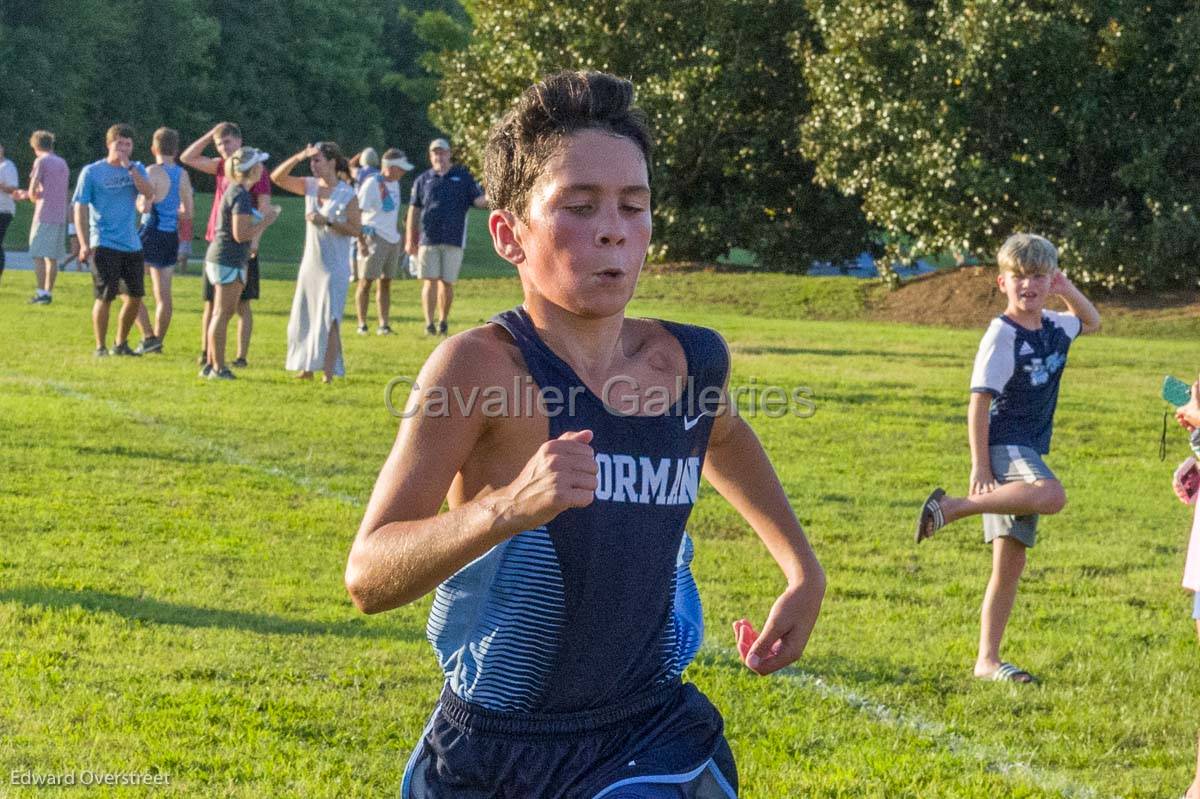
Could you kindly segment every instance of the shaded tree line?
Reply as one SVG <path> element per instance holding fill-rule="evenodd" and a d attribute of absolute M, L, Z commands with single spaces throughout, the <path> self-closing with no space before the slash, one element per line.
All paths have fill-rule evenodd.
<path fill-rule="evenodd" d="M 429 122 L 427 109 L 437 90 L 436 79 L 425 68 L 431 51 L 459 47 L 467 19 L 457 0 L 409 0 L 380 3 L 369 0 L 257 0 L 253 3 L 224 0 L 25 0 L 0 4 L 0 141 L 25 176 L 33 158 L 26 143 L 33 129 L 50 129 L 58 135 L 58 150 L 75 169 L 104 155 L 104 131 L 116 121 L 133 123 L 138 133 L 136 158 L 149 161 L 149 135 L 162 124 L 179 129 L 186 143 L 223 119 L 239 123 L 248 142 L 281 158 L 313 140 L 336 140 L 349 152 L 365 146 L 400 146 L 419 159 L 429 139 L 442 133 Z"/>
<path fill-rule="evenodd" d="M 889 258 L 943 252 L 990 259 L 1005 236 L 1018 229 L 1040 232 L 1060 245 L 1063 263 L 1080 282 L 1114 287 L 1196 284 L 1200 254 L 1200 6 L 1188 1 L 1080 0 L 998 3 L 991 0 L 613 0 L 600 5 L 580 0 L 475 0 L 468 4 L 473 30 L 466 48 L 442 51 L 437 62 L 444 78 L 432 118 L 470 144 L 468 158 L 478 158 L 487 128 L 527 83 L 562 67 L 603 69 L 632 79 L 655 128 L 655 257 L 712 260 L 734 247 L 749 248 L 768 267 L 803 270 L 813 258 L 836 259 L 873 246 Z"/>

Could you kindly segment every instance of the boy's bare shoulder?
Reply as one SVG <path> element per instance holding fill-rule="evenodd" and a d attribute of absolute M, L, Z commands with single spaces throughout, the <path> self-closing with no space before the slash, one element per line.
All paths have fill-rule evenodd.
<path fill-rule="evenodd" d="M 527 375 L 528 371 L 519 349 L 507 331 L 495 324 L 485 324 L 459 333 L 443 341 L 430 356 L 423 371 L 428 373 L 433 383 L 446 386 L 509 386 L 513 377 Z"/>

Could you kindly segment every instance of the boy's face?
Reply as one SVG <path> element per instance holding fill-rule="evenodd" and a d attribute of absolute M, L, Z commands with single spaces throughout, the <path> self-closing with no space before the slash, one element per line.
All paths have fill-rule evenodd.
<path fill-rule="evenodd" d="M 1001 271 L 997 279 L 999 288 L 1005 293 L 1008 303 L 1008 310 L 1029 313 L 1040 313 L 1049 297 L 1052 275 L 1038 275 Z"/>
<path fill-rule="evenodd" d="M 531 190 L 526 222 L 516 221 L 516 237 L 523 255 L 518 267 L 527 290 L 531 290 L 563 308 L 584 317 L 602 317 L 621 312 L 633 294 L 652 233 L 648 174 L 642 152 L 633 141 L 596 130 L 585 130 L 566 138 L 560 151 L 550 158 Z"/>
<path fill-rule="evenodd" d="M 228 159 L 242 146 L 242 142 L 241 138 L 232 134 L 227 134 L 218 138 L 214 138 L 215 147 L 222 159 Z"/>
<path fill-rule="evenodd" d="M 108 144 L 109 157 L 118 161 L 126 161 L 130 159 L 132 155 L 134 146 L 132 138 L 122 137 L 118 137 Z"/>

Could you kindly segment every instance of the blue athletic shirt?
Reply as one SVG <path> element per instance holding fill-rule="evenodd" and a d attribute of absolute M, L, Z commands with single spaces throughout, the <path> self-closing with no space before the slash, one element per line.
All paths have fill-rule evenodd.
<path fill-rule="evenodd" d="M 122 167 L 113 165 L 102 159 L 85 166 L 79 175 L 72 203 L 89 205 L 90 247 L 103 247 L 125 252 L 140 252 L 142 248 L 137 229 L 139 221 L 136 206 L 138 191 L 128 170 Z M 131 165 L 138 171 L 143 179 L 149 179 L 141 162 L 135 162 Z"/>
<path fill-rule="evenodd" d="M 445 175 L 438 175 L 432 168 L 424 172 L 414 181 L 411 196 L 411 205 L 420 209 L 420 246 L 445 245 L 464 247 L 466 238 L 466 216 L 475 199 L 484 193 L 466 167 L 457 164 L 451 166 Z"/>
<path fill-rule="evenodd" d="M 169 190 L 162 200 L 153 204 L 147 218 L 143 219 L 144 224 L 152 225 L 152 229 L 164 232 L 176 232 L 178 227 L 178 215 L 180 204 L 180 185 L 183 167 L 177 164 L 161 165 L 169 178 Z"/>
<path fill-rule="evenodd" d="M 568 509 L 544 526 L 517 534 L 451 576 L 437 589 L 426 629 L 452 693 L 487 710 L 529 713 L 568 713 L 614 706 L 677 681 L 700 647 L 703 629 L 699 595 L 691 573 L 692 544 L 684 528 L 696 498 L 715 408 L 728 371 L 728 352 L 721 338 L 713 330 L 663 321 L 662 325 L 678 339 L 687 357 L 688 378 L 671 413 L 658 416 L 625 416 L 609 410 L 538 336 L 522 306 L 490 319 L 511 334 L 537 387 L 549 401 L 576 393 L 574 416 L 568 415 L 565 399 L 559 414 L 549 414 L 549 438 L 589 428 L 599 470 L 595 499 L 588 507 Z"/>
<path fill-rule="evenodd" d="M 1041 454 L 1049 453 L 1053 421 L 1062 373 L 1071 343 L 1080 334 L 1082 322 L 1073 314 L 1043 311 L 1041 329 L 1029 330 L 1002 314 L 991 322 L 980 344 L 972 373 L 971 391 L 992 394 L 988 445 L 1012 445 L 1029 447 Z"/>

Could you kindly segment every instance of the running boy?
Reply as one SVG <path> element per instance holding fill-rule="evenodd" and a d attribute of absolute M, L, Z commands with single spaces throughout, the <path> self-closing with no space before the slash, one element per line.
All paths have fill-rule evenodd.
<path fill-rule="evenodd" d="M 404 774 L 402 797 L 594 797 L 620 786 L 621 797 L 666 796 L 717 799 L 736 796 L 737 774 L 719 713 L 698 690 L 680 679 L 703 637 L 699 600 L 690 570 L 691 544 L 684 531 L 702 473 L 759 534 L 788 580 L 745 664 L 763 675 L 795 662 L 806 646 L 824 594 L 824 575 L 768 459 L 750 426 L 724 403 L 729 351 L 718 333 L 701 327 L 625 317 L 651 237 L 650 135 L 628 82 L 606 74 L 565 72 L 530 87 L 491 132 L 485 164 L 492 205 L 489 226 L 496 251 L 519 270 L 525 303 L 442 343 L 423 366 L 391 454 L 381 472 L 347 564 L 346 584 L 357 606 L 370 614 L 395 608 L 436 589 L 427 630 L 447 679 L 439 705 Z M 427 405 L 445 391 L 490 400 L 441 413 Z"/>
<path fill-rule="evenodd" d="M 1058 268 L 1057 249 L 1046 239 L 1035 235 L 1015 234 L 1005 242 L 998 253 L 998 285 L 1008 299 L 1005 313 L 993 320 L 984 336 L 975 361 L 968 414 L 968 430 L 972 459 L 969 496 L 949 498 L 941 488 L 934 490 L 923 504 L 915 532 L 918 544 L 946 524 L 972 515 L 983 514 L 984 540 L 993 545 L 993 564 L 981 611 L 981 631 L 975 677 L 1024 683 L 1034 682 L 1032 674 L 1000 660 L 1000 646 L 1026 559 L 1026 550 L 1034 546 L 1039 515 L 1057 514 L 1067 502 L 1063 487 L 1041 458 L 1048 453 L 1059 386 L 1069 347 L 1077 336 L 1098 331 L 1101 319 L 1095 307 Z M 1050 295 L 1060 295 L 1069 309 L 1068 314 L 1043 310 Z"/>
<path fill-rule="evenodd" d="M 110 126 L 106 134 L 108 157 L 85 166 L 79 175 L 74 196 L 74 220 L 80 247 L 80 262 L 93 261 L 94 304 L 93 323 L 98 357 L 108 354 L 123 356 L 138 355 L 128 345 L 127 338 L 141 305 L 144 292 L 144 265 L 140 240 L 137 231 L 137 196 L 153 199 L 154 189 L 141 162 L 131 162 L 134 131 L 127 123 Z M 117 294 L 123 295 L 114 348 L 110 351 L 105 349 L 110 307 Z"/>

